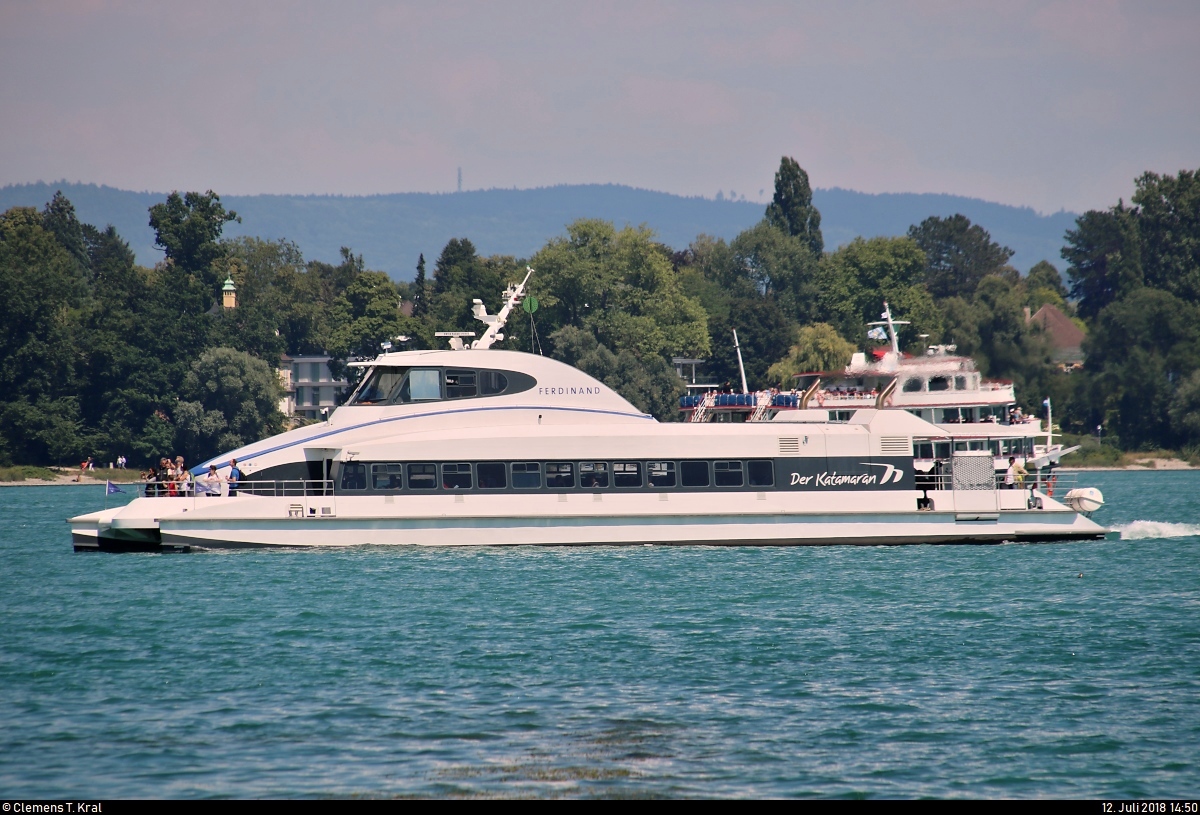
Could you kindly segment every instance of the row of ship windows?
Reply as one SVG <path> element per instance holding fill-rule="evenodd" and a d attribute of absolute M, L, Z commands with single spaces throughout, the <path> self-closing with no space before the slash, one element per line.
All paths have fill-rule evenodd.
<path fill-rule="evenodd" d="M 1011 439 L 969 440 L 950 442 L 918 442 L 914 444 L 915 457 L 919 459 L 948 459 L 953 452 L 990 450 L 993 456 L 1030 456 L 1034 454 L 1034 440 L 1029 438 Z"/>
<path fill-rule="evenodd" d="M 774 486 L 774 468 L 771 460 L 692 460 L 688 461 L 597 461 L 404 463 L 394 462 L 365 463 L 347 462 L 341 465 L 340 490 L 346 492 L 371 490 L 381 492 L 449 490 L 560 490 L 577 488 L 586 490 L 650 488 L 654 489 L 723 487 L 727 488 L 752 487 L 768 488 Z"/>

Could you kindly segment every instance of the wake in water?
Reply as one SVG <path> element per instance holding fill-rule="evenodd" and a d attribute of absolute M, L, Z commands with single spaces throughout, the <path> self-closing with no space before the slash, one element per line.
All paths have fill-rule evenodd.
<path fill-rule="evenodd" d="M 1116 525 L 1112 527 L 1119 532 L 1121 540 L 1132 540 L 1165 539 L 1200 536 L 1200 525 L 1142 520 L 1136 520 L 1130 523 Z"/>

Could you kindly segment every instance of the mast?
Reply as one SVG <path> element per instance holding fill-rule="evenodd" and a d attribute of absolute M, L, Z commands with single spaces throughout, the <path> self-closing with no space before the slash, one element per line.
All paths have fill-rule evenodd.
<path fill-rule="evenodd" d="M 868 323 L 871 326 L 886 326 L 891 345 L 892 353 L 899 357 L 900 353 L 896 328 L 899 325 L 909 325 L 911 321 L 899 320 L 894 320 L 891 313 L 889 304 L 885 300 L 884 305 L 884 310 L 881 316 L 882 320 Z"/>
<path fill-rule="evenodd" d="M 494 342 L 502 340 L 503 336 L 500 332 L 513 308 L 519 303 L 524 294 L 525 287 L 534 270 L 527 266 L 527 273 L 523 281 L 519 284 L 509 286 L 504 293 L 504 304 L 499 312 L 494 315 L 488 315 L 485 305 L 478 299 L 473 300 L 472 311 L 474 317 L 488 326 L 480 338 L 472 342 L 470 348 L 478 350 L 488 350 Z"/>
<path fill-rule="evenodd" d="M 736 331 L 736 329 L 733 329 L 733 333 L 735 345 L 735 350 L 737 354 L 743 394 L 748 394 L 748 387 L 739 343 Z"/>

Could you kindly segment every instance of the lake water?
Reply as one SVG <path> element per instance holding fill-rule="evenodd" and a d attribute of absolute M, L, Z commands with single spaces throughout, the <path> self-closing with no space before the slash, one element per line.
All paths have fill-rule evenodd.
<path fill-rule="evenodd" d="M 1122 531 L 1121 541 L 1040 545 L 783 549 L 654 548 L 293 551 L 176 555 L 74 554 L 65 517 L 103 506 L 103 487 L 0 488 L 0 790 L 6 797 L 535 796 L 1196 797 L 1200 778 L 1200 472 L 1084 473 L 1080 483 L 1102 487 L 1109 504 L 1095 518 Z"/>

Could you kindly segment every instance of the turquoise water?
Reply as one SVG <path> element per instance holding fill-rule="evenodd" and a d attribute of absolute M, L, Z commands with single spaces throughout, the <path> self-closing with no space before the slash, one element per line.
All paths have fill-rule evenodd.
<path fill-rule="evenodd" d="M 0 488 L 0 790 L 6 797 L 421 796 L 779 796 L 1196 797 L 1200 778 L 1200 472 L 1085 474 L 1110 502 L 1095 518 L 1122 531 L 1123 539 L 1091 543 L 954 547 L 775 549 L 654 548 L 295 551 L 178 555 L 74 554 L 65 517 L 103 506 L 102 488 Z"/>

